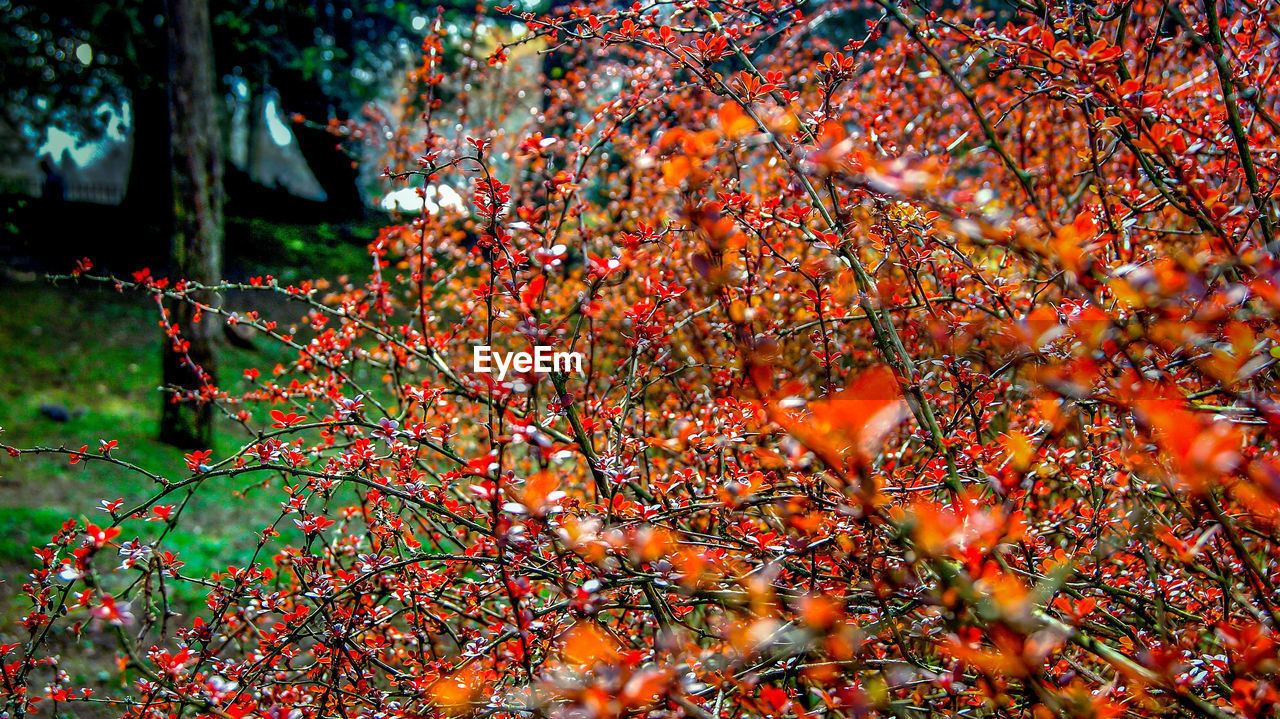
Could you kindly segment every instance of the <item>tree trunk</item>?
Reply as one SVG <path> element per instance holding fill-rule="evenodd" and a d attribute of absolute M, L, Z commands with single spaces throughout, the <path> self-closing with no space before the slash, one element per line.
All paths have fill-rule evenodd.
<path fill-rule="evenodd" d="M 173 182 L 173 255 L 179 278 L 209 285 L 220 281 L 223 222 L 223 172 L 214 81 L 209 0 L 170 0 L 167 22 L 169 49 L 168 57 L 171 177 Z M 162 441 L 189 449 L 211 447 L 213 408 L 207 390 L 216 384 L 215 342 L 219 319 L 211 312 L 199 312 L 189 303 L 178 303 L 170 318 L 181 328 L 180 340 L 163 342 L 163 378 L 166 389 L 159 433 Z M 219 298 L 195 291 L 189 298 L 206 305 L 215 305 Z"/>
<path fill-rule="evenodd" d="M 130 168 L 121 210 L 141 234 L 140 247 L 130 249 L 133 255 L 121 259 L 157 269 L 173 269 L 171 265 L 166 267 L 164 258 L 172 259 L 169 251 L 172 234 L 172 175 L 168 146 L 170 133 L 167 91 L 161 83 L 163 78 L 141 81 L 130 89 L 132 147 Z"/>

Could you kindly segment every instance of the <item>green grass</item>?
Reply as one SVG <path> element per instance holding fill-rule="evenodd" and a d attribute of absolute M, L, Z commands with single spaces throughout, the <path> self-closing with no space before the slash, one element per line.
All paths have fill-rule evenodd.
<path fill-rule="evenodd" d="M 182 451 L 157 442 L 160 341 L 153 308 L 142 298 L 124 297 L 86 287 L 54 287 L 35 283 L 0 287 L 0 301 L 9 311 L 0 317 L 0 425 L 6 445 L 96 449 L 99 440 L 118 440 L 115 456 L 169 478 L 187 477 Z M 68 517 L 102 524 L 109 516 L 95 509 L 101 499 L 123 498 L 133 504 L 156 492 L 154 484 L 143 476 L 101 462 L 70 463 L 65 455 L 28 455 L 16 460 L 2 455 L 0 463 L 0 547 L 3 576 L 12 580 L 31 562 L 33 545 L 42 545 Z M 202 487 L 186 512 L 180 531 L 166 540 L 165 548 L 185 550 L 186 571 L 200 574 L 246 558 L 253 542 L 253 528 L 268 520 L 271 502 L 255 505 L 231 494 L 243 484 Z M 220 357 L 224 385 L 236 386 L 242 367 L 265 362 L 266 358 L 228 349 Z M 218 426 L 217 454 L 225 455 L 240 446 L 232 425 Z M 42 415 L 41 404 L 54 404 L 83 413 L 64 424 Z"/>
<path fill-rule="evenodd" d="M 96 447 L 100 439 L 119 440 L 113 455 L 172 479 L 189 476 L 181 451 L 156 441 L 159 410 L 160 340 L 155 307 L 144 298 L 118 295 L 89 287 L 54 287 L 42 282 L 6 283 L 0 282 L 0 385 L 0 441 L 15 446 Z M 26 455 L 16 460 L 0 451 L 0 642 L 21 642 L 26 638 L 15 622 L 31 608 L 19 590 L 35 564 L 32 547 L 45 544 L 68 518 L 103 524 L 111 519 L 95 508 L 101 499 L 125 498 L 130 505 L 156 492 L 150 480 L 101 462 L 70 464 L 65 456 Z M 174 552 L 185 563 L 183 575 L 202 578 L 231 564 L 245 566 L 254 551 L 257 532 L 279 514 L 279 494 L 274 488 L 237 495 L 249 480 L 212 480 L 202 485 L 189 504 L 175 530 L 164 538 L 159 549 Z M 92 686 L 104 697 L 120 690 L 112 636 L 93 629 L 76 638 L 62 625 L 51 633 L 44 652 L 61 655 L 60 668 L 68 672 L 79 686 Z M 223 387 L 242 388 L 241 370 L 248 366 L 272 366 L 286 354 L 261 341 L 260 354 L 225 348 L 219 358 Z M 203 589 L 196 584 L 166 582 L 170 609 L 182 615 L 178 624 L 190 623 L 192 615 L 205 613 Z M 225 456 L 240 447 L 245 435 L 227 422 L 218 425 L 215 455 Z M 155 540 L 163 525 L 130 521 L 119 539 Z M 42 403 L 56 403 L 85 412 L 66 424 L 50 420 L 38 410 Z M 102 585 L 117 590 L 137 575 L 131 571 L 109 575 Z M 75 715 L 85 718 L 111 715 L 97 707 L 79 707 Z M 298 532 L 286 521 L 281 540 L 296 542 Z M 116 558 L 100 557 L 99 569 L 110 569 Z M 271 550 L 259 560 L 270 561 Z M 172 504 L 183 498 L 175 492 Z"/>
<path fill-rule="evenodd" d="M 68 517 L 63 511 L 45 508 L 22 508 L 6 507 L 0 509 L 0 567 L 16 567 L 32 562 L 32 545 L 38 542 L 39 537 L 53 535 Z"/>
<path fill-rule="evenodd" d="M 181 451 L 156 440 L 160 405 L 160 335 L 156 305 L 148 298 L 81 284 L 54 284 L 0 268 L 0 444 L 95 449 L 102 438 L 119 441 L 112 455 L 171 479 L 189 477 Z M 44 545 L 67 519 L 104 524 L 111 519 L 96 508 L 102 499 L 125 498 L 127 507 L 157 492 L 149 479 L 101 462 L 69 463 L 66 456 L 25 455 L 17 460 L 0 451 L 0 643 L 27 639 L 15 621 L 31 609 L 19 590 L 35 564 L 33 547 Z M 270 273 L 286 284 L 308 278 L 366 275 L 370 262 L 364 248 L 377 232 L 378 220 L 352 226 L 306 226 L 229 218 L 227 230 L 227 276 L 235 280 Z M 178 525 L 159 545 L 184 560 L 183 575 L 197 577 L 250 561 L 260 529 L 280 515 L 279 478 L 263 489 L 240 494 L 254 479 L 220 479 L 205 482 L 189 503 Z M 102 697 L 117 694 L 122 680 L 116 670 L 114 637 L 92 628 L 77 638 L 60 625 L 50 635 L 44 653 L 61 655 L 60 669 L 69 673 L 76 685 L 94 687 Z M 294 356 L 291 350 L 261 337 L 257 354 L 224 346 L 219 355 L 219 385 L 233 393 L 246 387 L 241 370 L 251 366 L 265 370 Z M 287 327 L 300 319 L 303 308 L 276 295 L 258 293 L 226 297 L 229 309 L 255 310 Z M 166 583 L 172 608 L 183 615 L 176 624 L 189 624 L 193 615 L 204 613 L 204 591 L 198 585 Z M 215 458 L 226 457 L 248 439 L 242 428 L 221 421 L 216 429 Z M 130 520 L 118 540 L 155 540 L 163 525 Z M 40 413 L 44 403 L 84 412 L 61 424 Z M 74 716 L 89 719 L 113 715 L 103 705 L 77 706 Z M 279 542 L 298 543 L 301 534 L 286 519 Z M 104 580 L 107 587 L 122 587 L 131 577 L 123 571 Z M 102 570 L 114 564 L 113 556 L 98 558 Z M 186 493 L 176 493 L 164 502 L 179 504 Z M 270 546 L 258 560 L 268 562 L 274 551 Z M 34 686 L 50 678 L 41 674 Z"/>
<path fill-rule="evenodd" d="M 271 274 L 284 283 L 323 277 L 333 278 L 345 274 L 363 274 L 369 271 L 370 261 L 364 247 L 376 236 L 379 229 L 390 222 L 388 218 L 375 216 L 369 220 L 352 225 L 324 223 L 309 225 L 281 223 L 252 218 L 228 218 L 226 230 L 227 255 L 237 257 L 236 267 L 248 275 Z"/>
<path fill-rule="evenodd" d="M 189 476 L 180 451 L 156 440 L 160 402 L 160 336 L 156 306 L 147 298 L 84 285 L 7 281 L 0 277 L 0 395 L 0 443 L 22 447 L 96 447 L 101 439 L 119 441 L 112 455 L 172 479 Z M 69 463 L 65 455 L 26 455 L 16 460 L 0 452 L 0 580 L 0 605 L 9 607 L 33 561 L 32 546 L 43 545 L 68 517 L 101 524 L 110 518 L 96 508 L 102 499 L 125 498 L 127 507 L 156 493 L 155 484 L 140 475 L 100 462 Z M 161 545 L 186 562 L 183 573 L 198 576 L 249 560 L 259 530 L 278 515 L 279 498 L 273 490 L 236 494 L 254 480 L 215 479 L 201 486 L 184 513 L 178 527 Z M 231 271 L 248 275 L 273 274 L 282 280 L 364 273 L 368 259 L 351 229 L 317 228 L 233 219 L 228 228 L 228 245 L 248 243 L 256 249 L 247 257 L 239 257 Z M 224 347 L 219 356 L 220 385 L 232 391 L 246 387 L 240 373 L 247 367 L 268 368 L 290 356 L 288 349 L 260 338 L 258 354 Z M 300 307 L 266 295 L 237 298 L 237 309 L 256 309 L 286 325 L 299 319 Z M 225 421 L 218 424 L 214 458 L 233 453 L 247 438 L 242 428 Z M 119 539 L 152 539 L 160 525 L 130 522 Z M 56 404 L 81 414 L 64 424 L 41 414 L 43 404 Z M 181 591 L 178 600 L 195 601 L 196 594 Z M 371 236 L 375 228 L 361 226 L 358 233 Z M 9 615 L 0 610 L 0 621 L 12 626 Z M 176 494 L 164 503 L 179 503 L 183 497 Z M 309 237 L 313 253 L 304 252 Z M 0 637 L 10 630 L 0 626 Z"/>

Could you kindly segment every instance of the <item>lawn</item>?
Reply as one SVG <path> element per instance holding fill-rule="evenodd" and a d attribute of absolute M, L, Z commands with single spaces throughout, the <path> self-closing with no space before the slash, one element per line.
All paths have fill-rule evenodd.
<path fill-rule="evenodd" d="M 97 447 L 100 440 L 117 440 L 114 456 L 171 479 L 189 476 L 181 451 L 158 442 L 161 331 L 154 301 L 138 294 L 121 294 L 90 283 L 51 282 L 41 275 L 8 267 L 0 260 L 0 441 L 16 447 Z M 19 590 L 35 563 L 32 547 L 43 546 L 67 519 L 106 524 L 109 516 L 96 508 L 102 500 L 124 499 L 127 506 L 156 493 L 150 480 L 98 461 L 71 464 L 65 455 L 26 455 L 18 460 L 0 452 L 0 644 L 28 639 L 15 622 L 31 609 Z M 281 224 L 260 220 L 228 218 L 226 277 L 238 281 L 269 274 L 286 283 L 312 278 L 364 275 L 370 262 L 365 247 L 386 217 L 345 226 Z M 279 517 L 280 495 L 274 486 L 251 491 L 257 477 L 210 480 L 191 498 L 175 531 L 165 536 L 161 548 L 175 553 L 185 564 L 181 574 L 195 578 L 251 561 L 259 529 Z M 117 672 L 115 638 L 93 628 L 76 638 L 62 627 L 48 637 L 62 657 L 59 666 L 78 685 L 94 686 L 104 696 L 114 694 L 124 677 Z M 223 345 L 219 358 L 219 385 L 233 392 L 247 387 L 241 371 L 247 367 L 268 368 L 293 357 L 289 349 L 260 336 L 255 352 Z M 302 317 L 303 307 L 270 293 L 230 293 L 225 305 L 238 311 L 256 310 L 287 327 Z M 171 590 L 171 609 L 186 616 L 207 613 L 198 585 L 181 583 Z M 224 420 L 217 425 L 214 457 L 226 457 L 250 438 L 242 427 Z M 130 523 L 117 541 L 127 541 L 141 530 L 144 543 L 155 539 L 161 525 Z M 77 715 L 80 719 L 112 715 L 107 705 L 87 705 Z M 41 406 L 59 406 L 72 417 L 63 423 L 47 417 Z M 278 526 L 282 542 L 296 541 L 301 534 L 287 521 Z M 66 271 L 72 262 L 37 261 Z M 108 583 L 125 583 L 128 573 L 118 573 Z M 253 414 L 265 416 L 266 408 L 256 407 Z M 270 561 L 271 549 L 259 561 Z"/>
<path fill-rule="evenodd" d="M 118 294 L 104 288 L 63 282 L 56 285 L 28 274 L 1 271 L 0 280 L 0 406 L 2 441 L 13 446 L 96 447 L 101 439 L 120 442 L 113 455 L 168 477 L 187 477 L 182 451 L 156 441 L 160 400 L 160 335 L 155 304 L 143 296 Z M 0 455 L 0 624 L 0 641 L 12 641 L 12 623 L 26 601 L 15 595 L 32 564 L 32 546 L 43 545 L 68 517 L 101 524 L 109 517 L 95 508 L 101 500 L 125 499 L 127 504 L 155 493 L 149 480 L 103 463 L 85 462 L 71 465 L 65 456 L 25 456 L 18 461 Z M 184 574 L 198 575 L 249 559 L 258 529 L 278 515 L 278 497 L 266 492 L 239 493 L 250 481 L 223 482 L 204 485 L 192 500 L 177 531 L 166 538 L 164 548 L 177 552 L 186 563 Z M 368 261 L 359 242 L 337 236 L 326 228 L 232 220 L 228 229 L 238 237 L 229 247 L 247 248 L 227 270 L 233 275 L 271 274 L 290 279 L 360 272 Z M 257 353 L 224 346 L 219 359 L 220 384 L 233 390 L 245 385 L 240 372 L 248 366 L 269 367 L 289 356 L 281 347 L 261 340 Z M 215 456 L 226 456 L 248 439 L 244 429 L 223 421 L 218 426 Z M 295 321 L 301 312 L 297 305 L 276 302 L 253 307 L 282 322 Z M 58 422 L 41 412 L 44 405 L 57 405 L 72 414 L 70 421 Z M 310 231 L 316 251 L 308 258 L 301 246 Z M 360 228 L 371 235 L 374 226 Z"/>

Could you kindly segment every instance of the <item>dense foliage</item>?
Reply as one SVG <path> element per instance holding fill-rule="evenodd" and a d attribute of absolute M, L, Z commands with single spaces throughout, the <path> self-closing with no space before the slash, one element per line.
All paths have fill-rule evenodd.
<path fill-rule="evenodd" d="M 1280 6 L 1270 0 L 981 5 L 691 1 L 574 8 L 558 16 L 517 14 L 528 34 L 448 76 L 440 69 L 443 26 L 432 24 L 410 84 L 418 124 L 337 128 L 355 137 L 391 139 L 388 182 L 468 187 L 465 208 L 436 203 L 377 237 L 367 277 L 284 287 L 264 277 L 245 288 L 290 297 L 305 316 L 296 328 L 205 306 L 294 349 L 292 361 L 184 398 L 214 404 L 252 436 L 232 457 L 193 451 L 185 469 L 134 467 L 125 446 L 14 449 L 118 466 L 153 481 L 155 495 L 134 507 L 107 496 L 96 524 L 69 523 L 46 545 L 25 585 L 28 642 L 0 647 L 10 716 L 64 702 L 99 702 L 118 715 L 255 717 L 977 715 L 1271 717 L 1280 701 L 1276 644 L 1280 610 L 1280 408 L 1272 388 L 1279 354 L 1276 216 Z M 210 576 L 190 576 L 164 542 L 193 493 L 224 493 L 233 478 L 253 477 L 281 503 L 252 560 Z M 115 633 L 126 687 L 92 694 L 58 671 L 49 638 L 64 631 Z M 496 377 L 471 371 L 474 344 L 521 350 L 542 344 L 586 353 L 585 373 Z M 466 98 L 501 80 L 535 43 L 555 57 L 545 93 L 506 92 L 505 113 L 480 118 Z M 171 305 L 199 287 L 138 272 L 132 279 L 100 278 L 86 261 L 75 274 Z M 191 618 L 167 614 L 174 585 L 197 585 L 206 601 Z M 830 44 L 830 23 L 865 19 L 855 36 Z"/>

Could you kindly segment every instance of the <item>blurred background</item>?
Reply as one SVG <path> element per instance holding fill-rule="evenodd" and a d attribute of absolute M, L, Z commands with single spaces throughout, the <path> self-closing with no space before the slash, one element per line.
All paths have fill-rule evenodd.
<path fill-rule="evenodd" d="M 406 71 L 420 63 L 422 38 L 439 27 L 447 43 L 444 70 L 454 70 L 472 58 L 484 59 L 497 42 L 520 34 L 518 23 L 477 14 L 476 5 L 348 0 L 300 3 L 277 0 L 227 0 L 208 5 L 208 38 L 191 49 L 211 55 L 213 120 L 218 132 L 225 204 L 226 266 L 233 271 L 268 257 L 251 257 L 269 239 L 292 239 L 288 226 L 333 225 L 335 239 L 355 239 L 382 222 L 398 200 L 421 207 L 411 193 L 391 197 L 379 177 L 392 135 L 415 98 L 406 95 Z M 140 263 L 160 270 L 169 259 L 172 205 L 169 98 L 175 44 L 190 44 L 185 37 L 170 38 L 164 0 L 118 0 L 104 3 L 0 2 L 0 91 L 4 96 L 0 121 L 0 189 L 3 193 L 4 226 L 0 241 L 7 265 L 16 270 L 65 269 L 64 260 L 83 254 L 131 268 Z M 363 136 L 358 143 L 333 134 L 330 124 L 380 122 L 388 137 Z M 49 242 L 50 220 L 73 215 L 81 231 L 61 227 L 57 242 Z M 524 10 L 550 9 L 547 0 L 531 0 Z"/>

